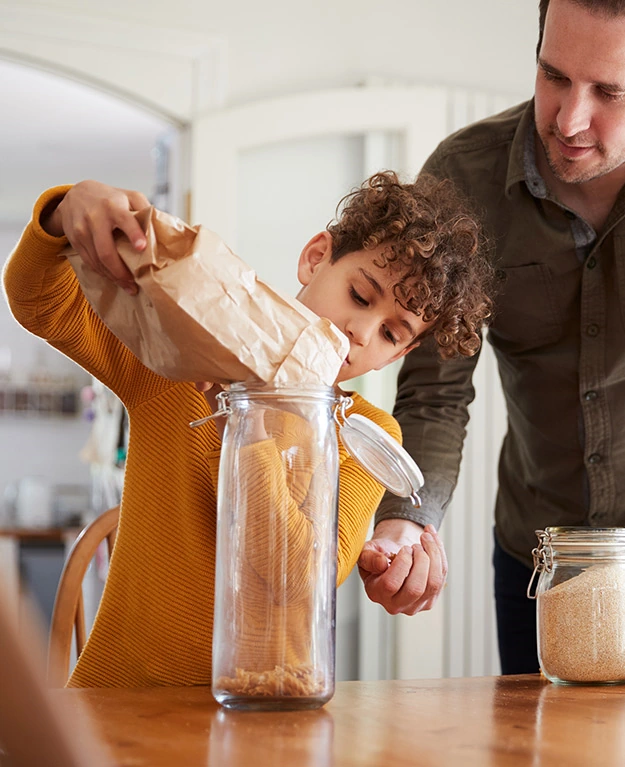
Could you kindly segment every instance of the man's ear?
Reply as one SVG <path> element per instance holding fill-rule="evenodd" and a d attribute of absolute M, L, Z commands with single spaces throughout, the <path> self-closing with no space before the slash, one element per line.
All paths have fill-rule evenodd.
<path fill-rule="evenodd" d="M 325 260 L 330 260 L 332 253 L 332 235 L 327 231 L 322 231 L 317 234 L 305 245 L 299 258 L 297 275 L 300 283 L 304 286 L 308 285 L 314 272 L 321 262 Z"/>

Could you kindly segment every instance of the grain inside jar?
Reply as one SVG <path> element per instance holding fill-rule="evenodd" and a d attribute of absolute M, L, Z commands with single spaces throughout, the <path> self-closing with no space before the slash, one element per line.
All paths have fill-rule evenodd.
<path fill-rule="evenodd" d="M 541 665 L 548 677 L 565 682 L 590 683 L 625 682 L 625 564 L 594 565 L 577 575 L 554 586 L 538 596 L 539 650 Z"/>

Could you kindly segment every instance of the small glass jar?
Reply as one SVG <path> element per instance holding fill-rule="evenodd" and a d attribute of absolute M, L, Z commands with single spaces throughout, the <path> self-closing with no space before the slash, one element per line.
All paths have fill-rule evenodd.
<path fill-rule="evenodd" d="M 528 589 L 529 597 L 536 573 L 540 573 L 536 590 L 538 655 L 541 669 L 550 681 L 561 684 L 615 684 L 625 682 L 625 528 L 548 527 L 536 532 L 540 543 L 533 553 L 535 568 Z"/>

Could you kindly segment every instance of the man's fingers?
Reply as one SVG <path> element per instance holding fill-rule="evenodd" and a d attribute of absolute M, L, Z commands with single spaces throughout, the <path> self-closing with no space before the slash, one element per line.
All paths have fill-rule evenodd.
<path fill-rule="evenodd" d="M 371 574 L 375 575 L 385 573 L 389 566 L 389 559 L 382 552 L 372 549 L 364 548 L 361 552 L 358 562 L 359 571 L 363 580 Z"/>
<path fill-rule="evenodd" d="M 365 590 L 371 600 L 384 606 L 389 613 L 396 614 L 401 611 L 401 602 L 397 600 L 397 596 L 410 572 L 412 565 L 412 551 L 410 546 L 404 546 L 399 551 L 384 573 L 380 575 L 371 575 L 364 580 Z"/>
<path fill-rule="evenodd" d="M 429 572 L 424 597 L 429 599 L 436 598 L 442 589 L 444 584 L 444 578 L 440 550 L 433 536 L 429 533 L 424 533 L 421 539 L 424 550 L 429 559 Z"/>
<path fill-rule="evenodd" d="M 408 615 L 413 615 L 421 611 L 431 609 L 444 583 L 441 572 L 441 566 L 440 553 L 432 537 L 426 534 L 422 535 L 422 546 L 418 546 L 419 552 L 415 551 L 415 565 L 404 590 L 404 604 L 402 612 Z"/>
<path fill-rule="evenodd" d="M 427 588 L 428 578 L 430 567 L 430 558 L 419 543 L 412 546 L 413 560 L 413 565 L 402 591 L 400 607 L 402 611 L 410 611 L 415 604 L 424 597 Z"/>
<path fill-rule="evenodd" d="M 374 539 L 365 544 L 358 562 L 360 575 L 363 580 L 366 592 L 372 601 L 381 604 L 391 615 L 400 613 L 411 615 L 423 610 L 428 610 L 433 607 L 444 586 L 447 575 L 448 565 L 443 543 L 432 525 L 427 525 L 420 537 L 421 542 L 403 546 L 389 564 L 386 552 L 394 549 L 394 543 L 383 539 Z"/>
<path fill-rule="evenodd" d="M 440 552 L 442 567 L 444 575 L 446 576 L 448 571 L 448 563 L 445 548 L 441 537 L 434 526 L 435 525 L 429 524 L 424 528 L 424 532 L 431 534 Z"/>

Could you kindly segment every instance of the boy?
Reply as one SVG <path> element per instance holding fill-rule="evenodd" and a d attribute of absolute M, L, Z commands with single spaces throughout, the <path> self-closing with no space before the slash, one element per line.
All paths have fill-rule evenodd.
<path fill-rule="evenodd" d="M 190 431 L 188 423 L 210 414 L 211 391 L 206 398 L 192 383 L 174 383 L 149 371 L 107 330 L 86 301 L 68 261 L 57 256 L 68 240 L 90 266 L 134 294 L 136 287 L 116 252 L 112 232 L 118 227 L 138 251 L 145 247 L 144 236 L 130 211 L 149 205 L 143 195 L 84 181 L 76 186 L 51 189 L 36 202 L 33 217 L 4 270 L 5 290 L 17 321 L 83 366 L 119 396 L 130 415 L 130 436 L 119 530 L 105 590 L 91 635 L 70 679 L 69 686 L 134 686 L 210 684 L 215 559 L 216 489 L 221 442 L 215 423 Z M 329 318 L 350 340 L 350 349 L 336 384 L 382 367 L 405 355 L 426 334 L 434 335 L 443 356 L 474 354 L 480 346 L 477 331 L 490 311 L 486 291 L 490 272 L 481 252 L 480 229 L 463 208 L 450 184 L 423 177 L 412 184 L 401 184 L 393 172 L 374 176 L 348 197 L 337 221 L 306 243 L 299 260 L 300 301 L 321 316 Z M 383 489 L 340 448 L 338 584 L 345 579 L 356 562 L 366 536 L 368 524 L 382 496 Z M 371 418 L 395 438 L 401 437 L 395 419 L 355 395 L 352 412 Z M 446 566 L 442 546 L 432 527 L 421 541 L 430 561 L 431 577 L 440 577 Z"/>

